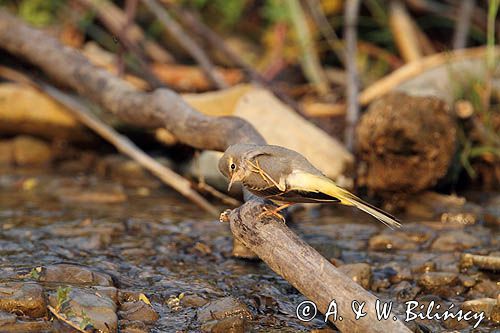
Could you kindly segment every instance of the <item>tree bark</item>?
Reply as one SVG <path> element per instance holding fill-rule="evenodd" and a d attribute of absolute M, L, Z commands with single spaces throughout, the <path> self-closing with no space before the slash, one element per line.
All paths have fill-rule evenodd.
<path fill-rule="evenodd" d="M 29 27 L 16 18 L 0 10 L 0 46 L 13 54 L 21 57 L 43 70 L 48 76 L 69 87 L 113 113 L 121 119 L 137 126 L 152 127 L 165 127 L 170 131 L 183 143 L 197 148 L 223 151 L 231 144 L 245 142 L 265 145 L 265 140 L 249 123 L 237 117 L 210 117 L 200 114 L 185 103 L 180 96 L 168 89 L 158 89 L 150 93 L 139 92 L 129 85 L 106 71 L 91 64 L 76 50 L 63 46 L 55 39 L 38 30 Z M 410 332 L 401 322 L 392 319 L 379 321 L 375 317 L 374 303 L 375 297 L 338 271 L 333 265 L 303 241 L 276 218 L 263 220 L 258 217 L 263 209 L 263 202 L 259 199 L 253 198 L 244 205 L 229 214 L 231 229 L 235 237 L 257 254 L 277 273 L 286 279 L 307 297 L 316 302 L 320 311 L 325 311 L 330 300 L 336 300 L 344 320 L 334 322 L 342 331 L 401 332 Z M 350 307 L 353 300 L 366 301 L 365 310 L 367 316 L 359 320 L 355 321 Z"/>

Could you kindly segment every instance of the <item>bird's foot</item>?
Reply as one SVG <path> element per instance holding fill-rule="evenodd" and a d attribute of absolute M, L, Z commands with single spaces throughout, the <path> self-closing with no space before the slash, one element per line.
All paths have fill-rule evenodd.
<path fill-rule="evenodd" d="M 280 219 L 284 225 L 286 222 L 286 221 L 285 217 L 281 214 L 279 212 L 277 209 L 271 209 L 267 207 L 264 207 L 264 211 L 258 215 L 258 219 L 259 219 L 266 216 L 274 216 Z"/>

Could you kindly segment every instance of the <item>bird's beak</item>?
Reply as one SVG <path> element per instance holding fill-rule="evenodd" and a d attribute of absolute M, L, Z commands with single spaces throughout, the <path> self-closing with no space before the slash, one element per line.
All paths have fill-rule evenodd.
<path fill-rule="evenodd" d="M 227 191 L 229 192 L 234 182 L 240 181 L 241 180 L 241 176 L 239 175 L 239 171 L 236 172 L 232 174 L 228 187 Z"/>

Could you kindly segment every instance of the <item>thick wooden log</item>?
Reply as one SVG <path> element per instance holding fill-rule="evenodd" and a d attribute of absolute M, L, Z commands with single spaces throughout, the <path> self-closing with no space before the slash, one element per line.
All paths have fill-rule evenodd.
<path fill-rule="evenodd" d="M 234 236 L 259 256 L 266 264 L 290 283 L 305 296 L 315 302 L 319 311 L 325 314 L 328 310 L 331 303 L 335 299 L 338 315 L 336 322 L 333 315 L 328 317 L 342 332 L 410 332 L 408 328 L 391 314 L 387 320 L 378 320 L 376 314 L 376 298 L 356 283 L 339 271 L 327 260 L 290 230 L 282 221 L 272 216 L 265 216 L 261 218 L 256 218 L 262 211 L 262 205 L 256 200 L 251 200 L 229 214 L 231 229 Z M 362 310 L 367 315 L 356 320 L 352 305 L 355 300 L 360 304 L 365 303 Z"/>

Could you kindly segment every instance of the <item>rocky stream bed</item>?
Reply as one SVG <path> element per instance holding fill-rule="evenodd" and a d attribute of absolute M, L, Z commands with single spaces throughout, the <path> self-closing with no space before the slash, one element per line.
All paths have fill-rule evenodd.
<path fill-rule="evenodd" d="M 177 194 L 146 176 L 120 177 L 118 173 L 95 172 L 74 174 L 77 163 L 57 169 L 30 170 L 10 169 L 0 171 L 0 332 L 72 332 L 76 331 L 131 332 L 177 332 L 192 331 L 215 332 L 329 332 L 337 330 L 318 315 L 313 321 L 303 322 L 296 317 L 296 306 L 306 299 L 262 262 L 237 259 L 231 256 L 232 240 L 228 226 L 209 217 Z M 416 205 L 412 211 L 425 218 L 403 217 L 404 229 L 394 231 L 384 228 L 364 214 L 329 206 L 317 207 L 296 211 L 289 226 L 344 272 L 383 301 L 392 301 L 395 310 L 404 320 L 405 302 L 415 300 L 427 307 L 432 301 L 442 307 L 433 314 L 448 309 L 453 304 L 453 310 L 484 311 L 485 317 L 476 329 L 471 328 L 477 320 L 456 320 L 418 319 L 407 322 L 410 329 L 420 332 L 491 332 L 498 328 L 500 317 L 499 275 L 500 245 L 500 198 L 498 194 L 482 195 L 475 205 L 469 202 L 450 208 Z"/>

